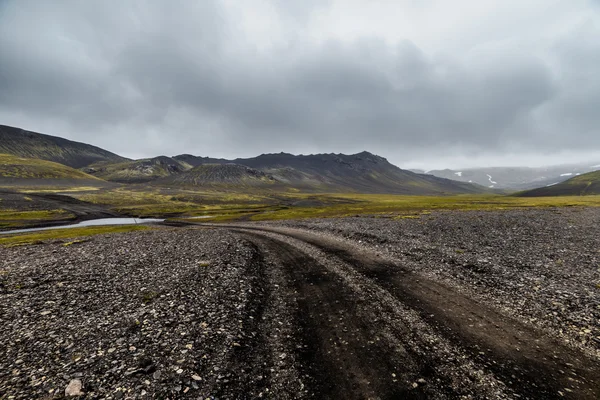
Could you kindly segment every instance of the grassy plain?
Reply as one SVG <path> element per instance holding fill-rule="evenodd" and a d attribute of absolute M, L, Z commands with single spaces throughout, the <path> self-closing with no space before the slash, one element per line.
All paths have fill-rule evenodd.
<path fill-rule="evenodd" d="M 25 222 L 34 221 L 37 223 L 51 221 L 60 221 L 72 219 L 74 215 L 61 209 L 53 210 L 42 210 L 24 211 L 9 209 L 4 209 L 0 208 L 0 228 L 22 227 Z"/>
<path fill-rule="evenodd" d="M 346 194 L 322 194 L 260 190 L 241 192 L 202 189 L 194 190 L 188 189 L 157 187 L 149 185 L 125 185 L 116 187 L 80 190 L 77 186 L 72 192 L 59 188 L 59 193 L 102 206 L 123 215 L 135 217 L 157 217 L 187 220 L 197 222 L 224 222 L 250 220 L 257 221 L 287 219 L 365 215 L 394 218 L 413 215 L 417 216 L 432 210 L 498 210 L 516 208 L 600 206 L 600 196 L 520 197 L 488 194 L 478 195 L 421 196 L 361 194 L 352 193 Z M 10 218 L 0 201 L 0 224 L 9 219 L 16 221 L 13 210 Z M 69 216 L 48 214 L 40 215 L 40 220 L 58 219 Z M 30 216 L 29 220 L 35 219 L 33 214 L 24 214 Z M 51 189 L 46 189 L 45 193 L 50 193 Z"/>
<path fill-rule="evenodd" d="M 332 194 L 310 195 L 294 194 L 279 198 L 278 204 L 253 205 L 249 207 L 244 207 L 237 204 L 226 207 L 219 205 L 206 206 L 201 215 L 206 216 L 201 221 L 208 222 L 224 222 L 240 220 L 252 220 L 256 221 L 307 218 L 352 216 L 357 215 L 369 215 L 387 217 L 400 217 L 410 215 L 418 215 L 434 210 L 497 210 L 518 208 L 600 206 L 600 196 L 573 197 L 573 196 L 533 198 L 525 198 L 495 195 L 421 196 L 385 195 L 343 194 Z"/>
<path fill-rule="evenodd" d="M 15 234 L 6 234 L 0 235 L 0 245 L 7 246 L 16 246 L 41 243 L 47 241 L 53 241 L 66 239 L 79 238 L 95 235 L 127 232 L 151 229 L 150 227 L 142 225 L 124 225 L 120 226 L 101 226 L 91 227 L 54 229 L 50 230 L 27 233 Z M 77 243 L 77 241 L 65 242 L 64 245 L 69 245 Z"/>

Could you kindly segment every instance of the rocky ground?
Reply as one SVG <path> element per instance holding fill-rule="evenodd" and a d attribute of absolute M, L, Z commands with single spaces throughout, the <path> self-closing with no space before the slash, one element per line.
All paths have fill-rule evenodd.
<path fill-rule="evenodd" d="M 162 229 L 156 231 L 93 237 L 82 243 L 65 246 L 61 243 L 15 248 L 0 248 L 0 342 L 3 348 L 0 360 L 0 398 L 18 398 L 25 399 L 62 396 L 68 383 L 75 379 L 82 380 L 84 393 L 91 398 L 135 398 L 147 396 L 167 398 L 216 396 L 223 399 L 240 388 L 257 390 L 246 393 L 248 398 L 258 397 L 261 389 L 277 391 L 277 382 L 268 382 L 268 375 L 277 375 L 287 344 L 282 344 L 279 355 L 266 352 L 248 353 L 258 335 L 257 324 L 274 325 L 269 331 L 271 342 L 276 343 L 279 328 L 274 321 L 257 321 L 254 317 L 263 305 L 265 288 L 261 261 L 252 245 L 225 231 Z M 288 367 L 291 385 L 286 391 L 299 386 L 301 379 Z"/>
<path fill-rule="evenodd" d="M 344 218 L 219 227 L 160 228 L 155 230 L 89 237 L 76 244 L 58 242 L 0 249 L 0 399 L 59 398 L 68 393 L 93 398 L 217 398 L 221 399 L 286 398 L 490 398 L 596 398 L 600 392 L 600 210 L 579 208 L 491 212 L 439 212 L 412 218 Z"/>
<path fill-rule="evenodd" d="M 438 212 L 394 219 L 384 218 L 361 218 L 321 219 L 285 222 L 286 226 L 307 229 L 351 240 L 361 247 L 371 248 L 388 256 L 415 272 L 446 283 L 457 289 L 492 305 L 509 315 L 516 315 L 522 320 L 552 333 L 571 346 L 578 347 L 600 359 L 600 208 L 561 208 L 501 211 Z"/>

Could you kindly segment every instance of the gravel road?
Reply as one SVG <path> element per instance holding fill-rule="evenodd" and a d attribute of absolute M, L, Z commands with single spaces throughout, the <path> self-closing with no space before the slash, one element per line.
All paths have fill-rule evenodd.
<path fill-rule="evenodd" d="M 550 399 L 554 398 L 595 399 L 600 398 L 600 209 L 555 209 L 493 212 L 438 212 L 415 219 L 352 218 L 222 226 L 172 228 L 92 237 L 67 246 L 60 242 L 0 249 L 0 341 L 3 347 L 0 362 L 0 398 L 60 398 L 69 384 L 81 382 L 85 398 L 159 398 L 280 399 L 315 398 Z"/>

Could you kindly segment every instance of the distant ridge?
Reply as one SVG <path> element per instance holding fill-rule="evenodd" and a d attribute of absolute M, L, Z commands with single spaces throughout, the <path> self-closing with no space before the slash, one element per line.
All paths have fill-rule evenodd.
<path fill-rule="evenodd" d="M 98 147 L 61 138 L 25 130 L 18 128 L 4 125 L 0 125 L 0 153 L 9 154 L 21 157 L 45 160 L 59 163 L 74 168 L 81 168 L 96 162 L 103 161 L 117 162 L 129 160 Z"/>
<path fill-rule="evenodd" d="M 432 170 L 423 173 L 458 181 L 478 184 L 485 187 L 497 189 L 503 189 L 524 190 L 537 188 L 552 184 L 560 183 L 578 175 L 596 170 L 599 166 L 594 167 L 593 163 L 580 163 L 576 164 L 567 164 L 533 168 L 529 167 L 498 167 L 476 168 Z"/>

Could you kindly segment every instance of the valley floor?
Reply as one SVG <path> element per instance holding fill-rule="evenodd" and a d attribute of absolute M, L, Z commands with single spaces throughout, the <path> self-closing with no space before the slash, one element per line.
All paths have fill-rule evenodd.
<path fill-rule="evenodd" d="M 346 218 L 156 229 L 90 237 L 74 243 L 55 241 L 16 247 L 0 247 L 0 342 L 4 348 L 0 364 L 0 398 L 24 399 L 62 396 L 69 382 L 79 379 L 88 398 L 346 398 L 382 398 L 596 399 L 600 397 L 600 208 L 552 208 L 546 209 L 491 211 L 443 211 L 404 218 Z"/>

